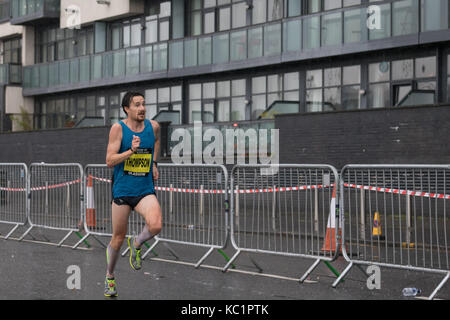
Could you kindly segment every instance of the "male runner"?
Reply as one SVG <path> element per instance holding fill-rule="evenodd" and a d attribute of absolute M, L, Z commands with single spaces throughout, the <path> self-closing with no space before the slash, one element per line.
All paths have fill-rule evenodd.
<path fill-rule="evenodd" d="M 119 251 L 126 235 L 129 215 L 132 210 L 137 211 L 145 220 L 146 225 L 137 237 L 128 238 L 128 245 L 130 249 L 130 265 L 135 270 L 139 270 L 141 266 L 140 248 L 143 243 L 151 239 L 161 231 L 162 223 L 162 216 L 161 209 L 155 194 L 153 179 L 158 180 L 157 158 L 159 150 L 159 142 L 160 128 L 157 122 L 145 118 L 145 107 L 143 94 L 135 92 L 127 92 L 122 101 L 122 107 L 128 118 L 113 125 L 110 131 L 106 159 L 107 166 L 114 169 L 112 195 L 113 199 L 112 208 L 112 215 L 113 235 L 106 252 L 107 260 L 107 269 L 105 283 L 105 296 L 109 297 L 118 296 L 114 274 L 115 265 L 120 253 Z"/>

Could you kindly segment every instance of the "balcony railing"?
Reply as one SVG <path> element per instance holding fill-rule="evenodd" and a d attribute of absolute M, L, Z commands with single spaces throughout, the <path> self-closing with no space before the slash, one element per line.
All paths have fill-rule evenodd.
<path fill-rule="evenodd" d="M 19 84 L 23 83 L 22 82 L 22 66 L 20 65 L 8 64 L 0 64 L 0 85 Z"/>
<path fill-rule="evenodd" d="M 335 54 L 342 54 L 348 46 L 351 53 L 360 44 L 360 51 L 368 51 L 367 43 L 399 36 L 414 36 L 411 41 L 419 41 L 418 33 L 449 29 L 448 11 L 436 17 L 433 6 L 437 1 L 443 5 L 444 1 L 428 0 L 402 0 L 382 3 L 378 6 L 379 17 L 370 26 L 373 16 L 368 13 L 368 6 L 374 3 L 351 7 L 254 26 L 249 26 L 229 31 L 134 47 L 87 56 L 24 67 L 24 89 L 54 88 L 64 90 L 76 83 L 80 87 L 112 82 L 133 81 L 168 77 L 172 71 L 174 76 L 196 74 L 199 67 L 210 66 L 210 72 L 219 69 L 211 66 L 221 65 L 220 70 L 245 68 L 250 65 L 254 65 L 306 59 L 311 59 L 311 52 L 328 56 L 334 50 Z M 385 41 L 387 46 L 396 46 L 396 41 Z M 374 50 L 379 50 L 380 46 L 374 46 Z"/>
<path fill-rule="evenodd" d="M 50 18 L 59 18 L 60 12 L 60 0 L 11 0 L 10 4 L 11 8 L 11 24 L 27 24 L 41 21 Z"/>

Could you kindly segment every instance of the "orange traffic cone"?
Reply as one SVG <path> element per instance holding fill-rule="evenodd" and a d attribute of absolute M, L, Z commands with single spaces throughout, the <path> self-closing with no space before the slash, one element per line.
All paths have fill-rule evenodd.
<path fill-rule="evenodd" d="M 96 226 L 95 212 L 94 199 L 94 194 L 92 181 L 92 177 L 93 176 L 89 175 L 88 186 L 87 184 L 86 195 L 86 205 L 87 203 L 86 210 L 86 222 L 88 227 L 92 227 L 95 228 Z"/>
<path fill-rule="evenodd" d="M 326 235 L 325 240 L 325 242 L 321 250 L 321 251 L 326 252 L 335 252 L 336 250 L 336 202 L 335 189 L 335 185 L 333 185 L 333 192 L 331 201 L 330 206 L 330 211 L 328 219 Z M 341 230 L 339 230 L 339 235 L 341 235 Z"/>

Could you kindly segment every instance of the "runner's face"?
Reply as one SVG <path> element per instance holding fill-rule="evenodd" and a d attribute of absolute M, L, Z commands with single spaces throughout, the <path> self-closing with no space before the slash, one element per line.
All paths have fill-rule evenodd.
<path fill-rule="evenodd" d="M 130 103 L 130 107 L 128 109 L 128 114 L 131 119 L 138 121 L 144 121 L 145 119 L 145 111 L 146 113 L 145 106 L 145 102 L 143 97 L 139 96 L 135 96 Z"/>

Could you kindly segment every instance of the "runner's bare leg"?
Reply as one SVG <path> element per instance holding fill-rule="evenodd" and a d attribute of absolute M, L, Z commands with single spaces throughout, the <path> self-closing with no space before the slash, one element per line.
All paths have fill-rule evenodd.
<path fill-rule="evenodd" d="M 114 277 L 114 273 L 115 265 L 120 254 L 119 252 L 123 242 L 126 236 L 127 231 L 128 219 L 131 212 L 131 208 L 127 205 L 118 205 L 113 202 L 112 205 L 112 220 L 113 234 L 110 243 L 107 248 L 108 252 L 107 271 L 107 276 L 111 278 Z"/>
<path fill-rule="evenodd" d="M 157 199 L 155 195 L 148 195 L 139 202 L 135 209 L 144 219 L 146 223 L 142 231 L 136 238 L 135 247 L 139 248 L 143 243 L 152 239 L 152 238 L 160 233 L 162 226 L 162 213 L 161 208 Z"/>

